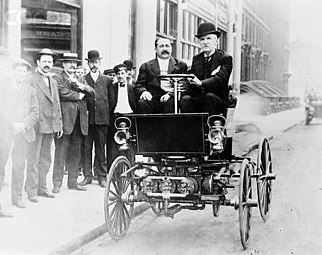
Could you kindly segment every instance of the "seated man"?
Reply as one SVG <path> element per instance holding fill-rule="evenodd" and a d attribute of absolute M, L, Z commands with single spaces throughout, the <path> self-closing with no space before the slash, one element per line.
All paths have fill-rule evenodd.
<path fill-rule="evenodd" d="M 157 38 L 155 41 L 155 46 L 156 58 L 142 64 L 139 70 L 138 78 L 135 87 L 136 92 L 139 97 L 139 101 L 137 107 L 137 113 L 174 113 L 173 87 L 172 84 L 168 81 L 161 80 L 157 78 L 158 75 L 173 74 L 183 74 L 187 73 L 187 65 L 183 62 L 175 58 L 171 57 L 172 49 L 170 38 Z"/>
<path fill-rule="evenodd" d="M 215 24 L 206 22 L 199 25 L 196 37 L 198 38 L 203 52 L 193 57 L 190 73 L 194 74 L 195 78 L 191 80 L 186 94 L 181 97 L 180 104 L 181 112 L 191 113 L 196 112 L 206 112 L 210 115 L 225 114 L 229 101 L 229 88 L 228 84 L 230 75 L 232 71 L 232 57 L 225 53 L 224 51 L 217 49 L 218 40 L 220 36 L 220 32 L 216 30 Z"/>

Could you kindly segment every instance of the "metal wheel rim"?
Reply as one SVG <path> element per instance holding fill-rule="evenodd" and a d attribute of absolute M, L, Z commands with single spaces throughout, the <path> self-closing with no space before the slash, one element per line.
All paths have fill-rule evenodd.
<path fill-rule="evenodd" d="M 220 204 L 218 203 L 213 203 L 213 213 L 214 217 L 218 217 L 219 216 Z"/>
<path fill-rule="evenodd" d="M 240 170 L 240 174 L 239 197 L 239 216 L 240 232 L 241 242 L 244 249 L 246 250 L 248 247 L 250 237 L 251 225 L 251 208 L 247 203 L 248 199 L 252 199 L 252 190 L 250 174 L 250 168 L 249 163 L 247 159 L 244 159 Z"/>
<path fill-rule="evenodd" d="M 112 239 L 118 240 L 124 237 L 128 231 L 131 220 L 134 204 L 127 204 L 121 201 L 121 197 L 122 193 L 127 192 L 134 193 L 134 183 L 124 178 L 120 178 L 120 174 L 124 172 L 130 168 L 130 164 L 126 157 L 122 156 L 116 158 L 111 166 L 107 180 L 107 184 L 105 190 L 104 204 L 105 220 L 108 232 Z"/>
<path fill-rule="evenodd" d="M 269 217 L 271 203 L 272 197 L 272 180 L 268 180 L 264 178 L 262 179 L 258 178 L 257 181 L 257 187 L 258 201 L 260 213 L 262 218 L 265 223 Z M 258 152 L 257 165 L 257 169 L 259 177 L 267 174 L 268 173 L 272 173 L 272 165 L 271 154 L 269 144 L 267 139 L 265 137 L 260 144 Z"/>

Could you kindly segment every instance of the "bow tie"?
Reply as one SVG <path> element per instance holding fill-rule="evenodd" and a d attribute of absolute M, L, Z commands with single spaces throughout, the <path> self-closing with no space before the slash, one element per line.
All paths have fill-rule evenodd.
<path fill-rule="evenodd" d="M 120 85 L 119 83 L 120 87 L 125 87 L 125 83 L 120 83 Z"/>
<path fill-rule="evenodd" d="M 205 60 L 205 62 L 209 62 L 212 56 L 208 56 L 204 57 Z"/>

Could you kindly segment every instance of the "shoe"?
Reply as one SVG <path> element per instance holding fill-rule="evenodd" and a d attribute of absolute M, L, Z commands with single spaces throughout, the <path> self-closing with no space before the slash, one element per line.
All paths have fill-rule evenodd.
<path fill-rule="evenodd" d="M 47 191 L 43 192 L 38 192 L 38 196 L 41 196 L 47 198 L 55 198 L 55 195 L 51 194 Z"/>
<path fill-rule="evenodd" d="M 21 199 L 18 199 L 18 200 L 11 203 L 17 207 L 22 209 L 25 208 L 25 204 L 24 203 Z"/>
<path fill-rule="evenodd" d="M 36 196 L 31 196 L 27 198 L 29 199 L 29 200 L 34 203 L 38 203 L 38 200 Z"/>
<path fill-rule="evenodd" d="M 92 179 L 88 177 L 85 177 L 83 181 L 79 183 L 79 185 L 84 186 L 88 184 L 91 184 L 92 183 Z"/>
<path fill-rule="evenodd" d="M 5 218 L 10 218 L 14 217 L 12 213 L 7 212 L 0 210 L 0 217 Z"/>
<path fill-rule="evenodd" d="M 53 190 L 51 191 L 54 193 L 59 193 L 60 191 L 60 187 L 58 186 L 54 186 Z"/>
<path fill-rule="evenodd" d="M 88 190 L 86 188 L 81 186 L 77 184 L 78 185 L 68 186 L 68 189 L 73 190 L 84 191 Z"/>
<path fill-rule="evenodd" d="M 106 186 L 106 181 L 104 180 L 100 180 L 99 183 L 100 187 L 105 188 Z"/>

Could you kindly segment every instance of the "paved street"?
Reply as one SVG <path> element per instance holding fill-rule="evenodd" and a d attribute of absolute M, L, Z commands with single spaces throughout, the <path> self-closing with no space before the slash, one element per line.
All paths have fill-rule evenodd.
<path fill-rule="evenodd" d="M 281 135 L 276 136 L 271 143 L 274 170 L 277 175 L 273 190 L 273 201 L 270 219 L 264 224 L 261 219 L 257 208 L 253 209 L 251 241 L 249 249 L 245 252 L 240 243 L 239 235 L 238 214 L 232 207 L 222 207 L 218 218 L 212 217 L 212 208 L 208 206 L 205 211 L 183 211 L 175 215 L 173 219 L 162 217 L 156 217 L 150 209 L 134 220 L 126 237 L 117 243 L 113 241 L 105 234 L 87 246 L 77 251 L 72 255 L 91 254 L 115 254 L 119 255 L 152 254 L 210 254 L 237 254 L 258 254 L 262 255 L 291 254 L 300 254 L 311 255 L 320 254 L 322 247 L 322 231 L 321 227 L 322 215 L 322 176 L 320 157 L 322 150 L 322 121 L 315 120 L 312 125 L 306 126 L 302 124 L 294 127 Z"/>

